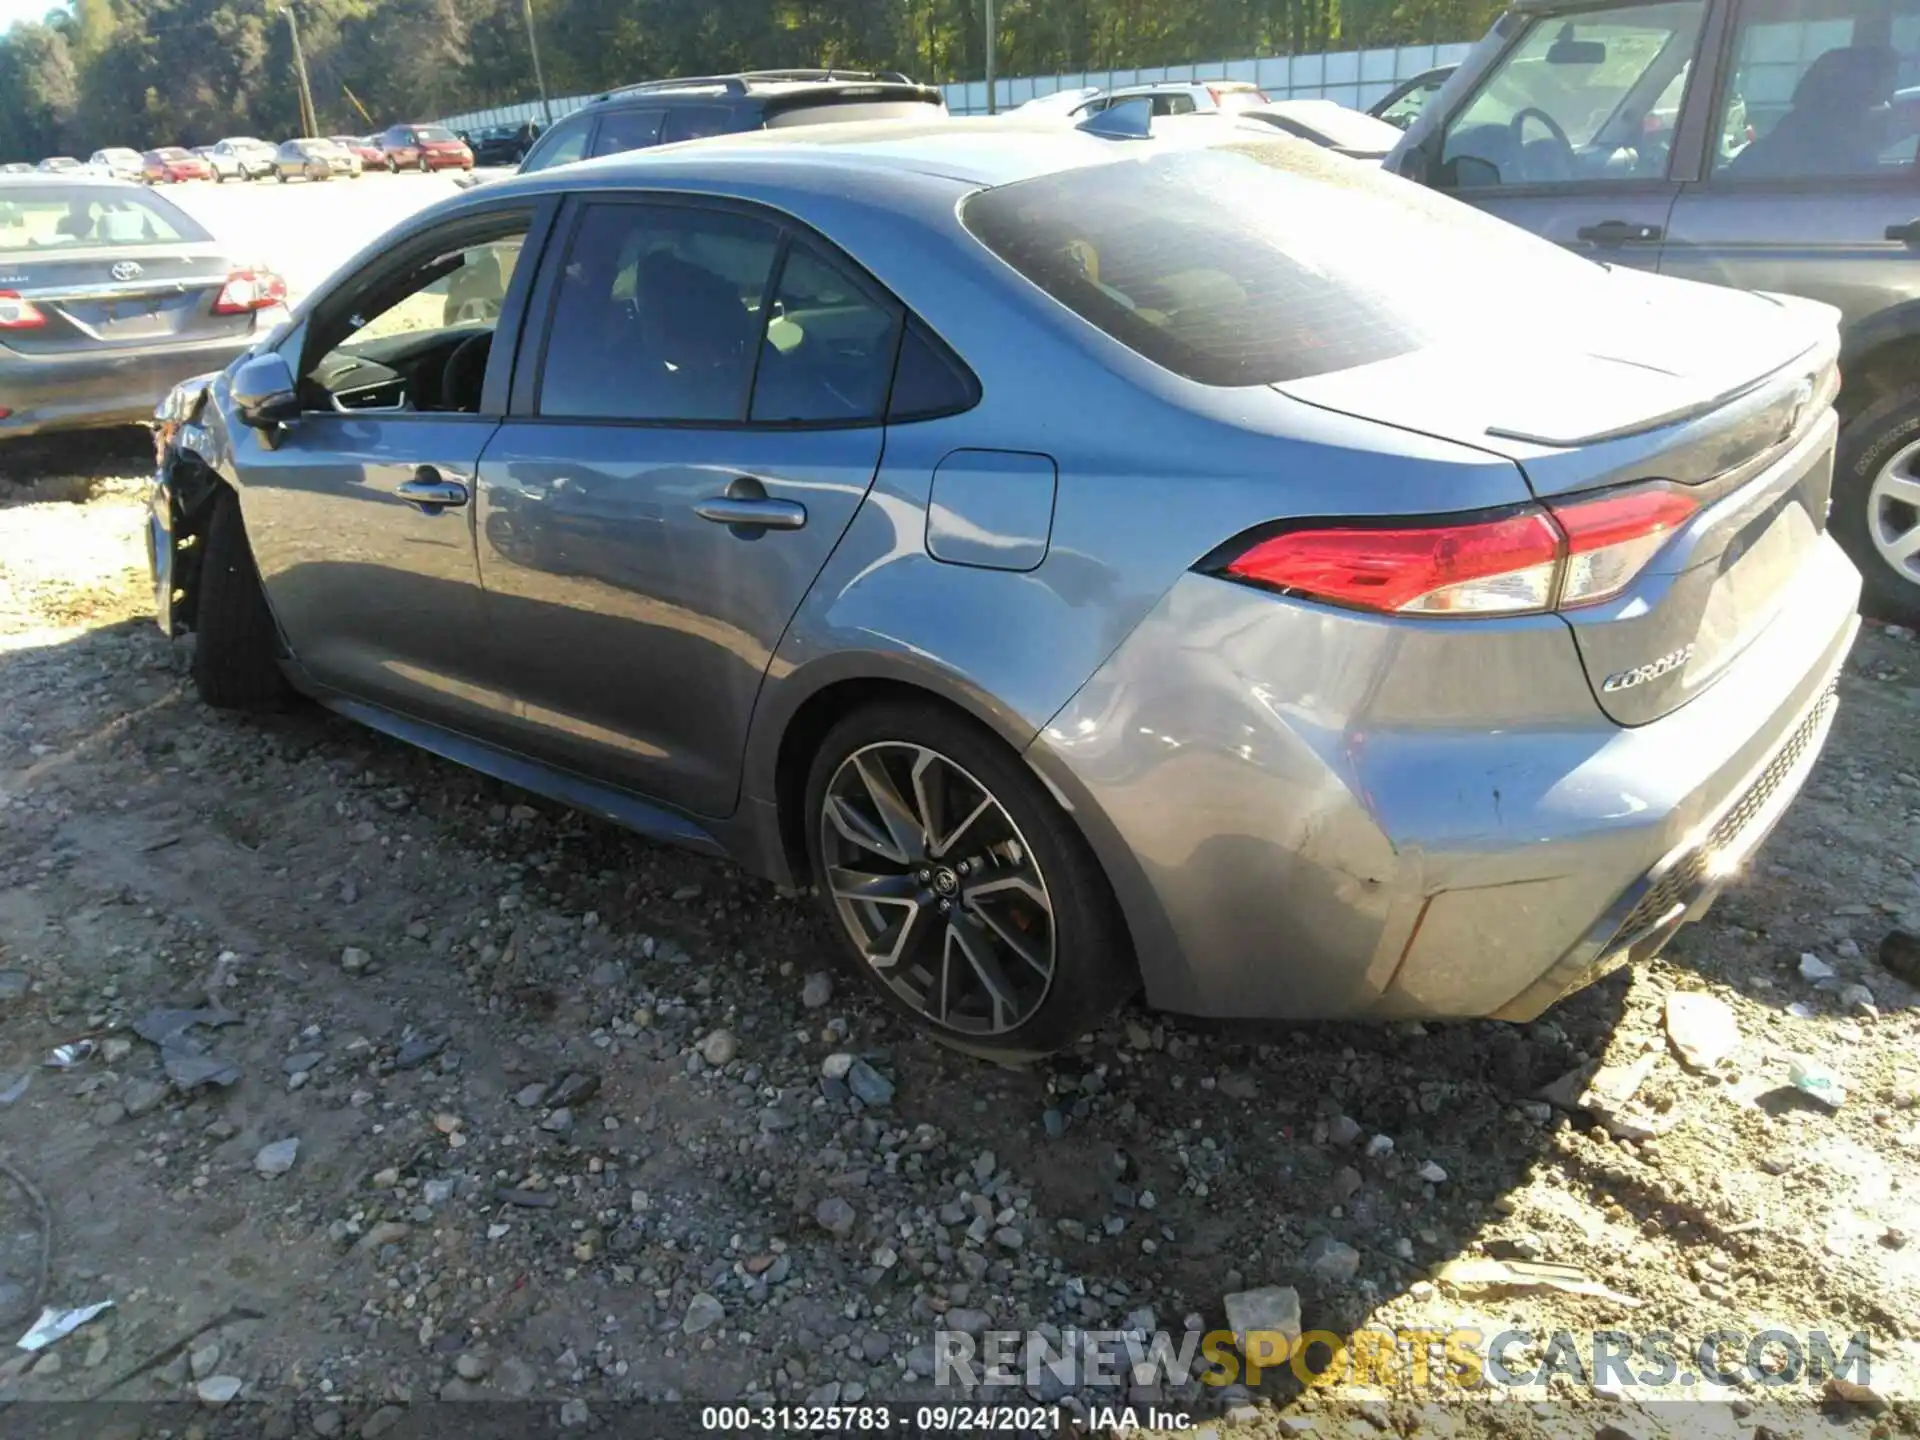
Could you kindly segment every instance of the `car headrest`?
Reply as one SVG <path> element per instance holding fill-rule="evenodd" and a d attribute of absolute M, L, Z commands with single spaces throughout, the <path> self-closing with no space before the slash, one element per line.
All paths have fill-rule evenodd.
<path fill-rule="evenodd" d="M 1817 56 L 1797 83 L 1791 102 L 1794 109 L 1867 109 L 1886 101 L 1894 87 L 1899 67 L 1899 54 L 1889 47 L 1869 45 L 1833 48 Z"/>

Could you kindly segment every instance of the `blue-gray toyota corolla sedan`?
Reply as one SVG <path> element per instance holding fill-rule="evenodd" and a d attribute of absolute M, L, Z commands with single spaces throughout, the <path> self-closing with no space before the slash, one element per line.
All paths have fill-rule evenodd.
<path fill-rule="evenodd" d="M 1834 434 L 1836 317 L 1827 307 L 1614 271 L 1307 143 L 1224 128 L 1142 138 L 997 122 L 803 127 L 608 158 L 478 189 L 414 217 L 352 261 L 247 358 L 175 391 L 160 410 L 151 542 L 162 628 L 198 632 L 193 675 L 210 704 L 275 705 L 297 694 L 482 771 L 816 892 L 848 955 L 879 992 L 953 1043 L 1002 1056 L 1061 1047 L 1137 986 L 1154 1005 L 1217 1016 L 1531 1016 L 1611 965 L 1649 955 L 1709 903 L 1796 794 L 1825 739 L 1859 579 L 1825 531 Z"/>

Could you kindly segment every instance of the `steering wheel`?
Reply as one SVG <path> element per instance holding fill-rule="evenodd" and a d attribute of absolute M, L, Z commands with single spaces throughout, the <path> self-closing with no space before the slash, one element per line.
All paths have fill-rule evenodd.
<path fill-rule="evenodd" d="M 1527 163 L 1524 130 L 1527 119 L 1537 119 L 1548 131 L 1557 148 L 1554 167 L 1557 173 L 1543 176 L 1525 175 L 1528 180 L 1541 179 L 1545 180 L 1570 178 L 1574 169 L 1574 149 L 1564 129 L 1550 114 L 1536 107 L 1528 106 L 1517 110 L 1508 123 L 1516 158 L 1524 171 L 1532 169 Z"/>

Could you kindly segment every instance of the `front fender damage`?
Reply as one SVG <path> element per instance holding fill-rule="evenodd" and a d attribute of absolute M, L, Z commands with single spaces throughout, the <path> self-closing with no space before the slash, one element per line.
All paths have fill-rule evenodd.
<path fill-rule="evenodd" d="M 221 481 L 215 432 L 204 422 L 213 415 L 212 391 L 218 372 L 181 382 L 159 403 L 153 424 L 157 465 L 149 497 L 148 558 L 155 586 L 156 618 L 163 632 L 175 637 L 195 629 L 204 531 Z"/>

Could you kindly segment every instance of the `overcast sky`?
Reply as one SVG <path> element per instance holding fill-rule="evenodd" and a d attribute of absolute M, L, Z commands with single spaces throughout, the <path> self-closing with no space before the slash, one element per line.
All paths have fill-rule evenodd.
<path fill-rule="evenodd" d="M 55 7 L 50 0 L 0 0 L 0 30 L 4 30 L 20 20 L 40 20 Z"/>

